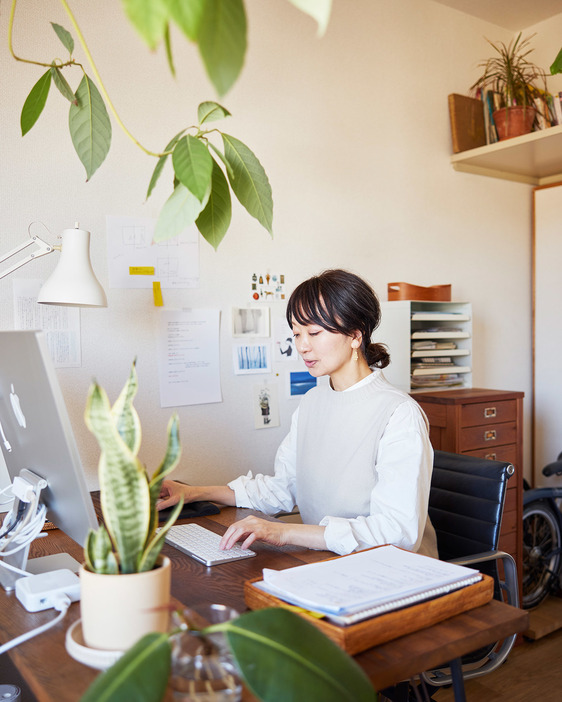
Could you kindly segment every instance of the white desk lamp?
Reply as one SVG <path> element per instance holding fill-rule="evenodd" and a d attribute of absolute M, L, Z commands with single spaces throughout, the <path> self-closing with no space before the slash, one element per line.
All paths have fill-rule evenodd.
<path fill-rule="evenodd" d="M 96 277 L 91 265 L 89 253 L 90 232 L 80 229 L 77 222 L 74 229 L 65 229 L 62 233 L 62 242 L 60 246 L 52 246 L 37 236 L 30 236 L 30 240 L 19 245 L 0 258 L 0 264 L 29 246 L 34 245 L 38 248 L 0 274 L 1 279 L 32 260 L 57 250 L 61 250 L 61 257 L 55 270 L 40 290 L 37 302 L 44 304 L 89 307 L 107 307 L 107 301 L 105 293 Z"/>

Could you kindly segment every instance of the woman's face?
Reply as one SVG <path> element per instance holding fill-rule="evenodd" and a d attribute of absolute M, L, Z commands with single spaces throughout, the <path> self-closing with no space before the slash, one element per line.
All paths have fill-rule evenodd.
<path fill-rule="evenodd" d="M 295 322 L 292 326 L 296 349 L 303 359 L 308 371 L 312 376 L 317 377 L 328 375 L 332 377 L 344 372 L 352 362 L 352 338 L 343 334 L 331 332 L 318 325 L 301 325 Z"/>

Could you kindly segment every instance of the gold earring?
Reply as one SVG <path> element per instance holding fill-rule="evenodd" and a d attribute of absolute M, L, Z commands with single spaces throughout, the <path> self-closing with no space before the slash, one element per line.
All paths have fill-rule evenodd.
<path fill-rule="evenodd" d="M 352 360 L 353 362 L 357 362 L 358 360 L 358 353 L 356 348 L 353 349 Z"/>

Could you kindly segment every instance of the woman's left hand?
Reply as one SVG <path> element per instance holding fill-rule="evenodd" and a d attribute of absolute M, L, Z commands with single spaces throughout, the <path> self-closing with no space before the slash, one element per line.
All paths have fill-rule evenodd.
<path fill-rule="evenodd" d="M 243 539 L 242 548 L 247 549 L 257 540 L 263 541 L 278 546 L 282 546 L 287 544 L 287 523 L 270 521 L 253 516 L 249 516 L 241 520 L 232 524 L 224 534 L 220 543 L 220 548 L 225 549 L 230 549 L 239 541 Z"/>

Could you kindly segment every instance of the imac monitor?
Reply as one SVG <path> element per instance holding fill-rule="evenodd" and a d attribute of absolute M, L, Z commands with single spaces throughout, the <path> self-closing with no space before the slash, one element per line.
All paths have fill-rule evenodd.
<path fill-rule="evenodd" d="M 89 528 L 97 528 L 97 521 L 69 419 L 45 338 L 41 331 L 0 331 L 0 447 L 11 481 L 24 469 L 28 469 L 47 482 L 47 487 L 41 491 L 41 501 L 47 506 L 47 518 L 80 545 L 84 544 Z"/>

